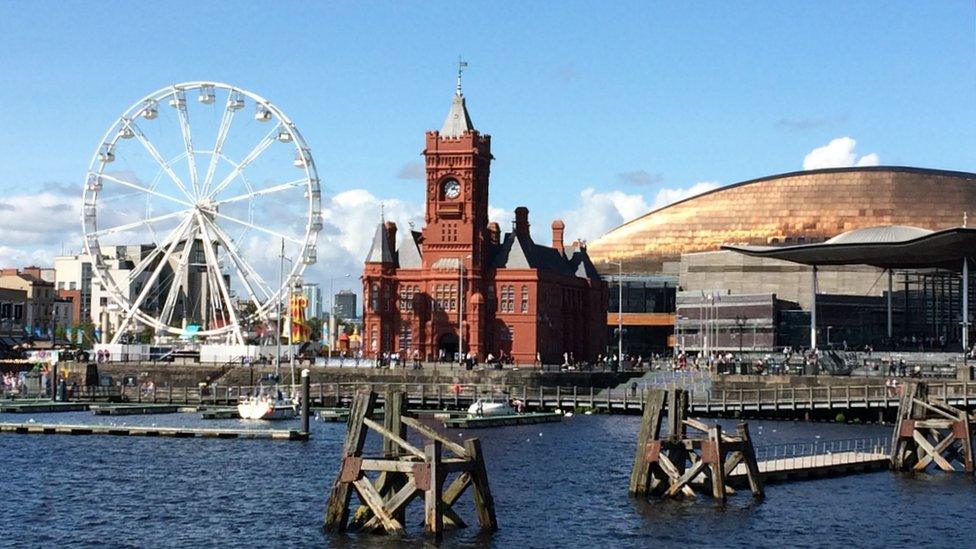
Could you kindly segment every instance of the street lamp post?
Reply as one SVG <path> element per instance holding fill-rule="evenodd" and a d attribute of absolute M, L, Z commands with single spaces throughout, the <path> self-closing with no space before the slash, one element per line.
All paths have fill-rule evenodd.
<path fill-rule="evenodd" d="M 282 299 L 276 300 L 276 340 L 275 373 L 276 377 L 280 376 L 281 340 L 281 333 L 283 329 L 281 304 Z M 291 264 L 293 264 L 292 260 L 284 256 L 285 246 L 284 240 L 282 237 L 279 259 L 279 274 L 278 287 L 281 288 L 283 284 L 284 272 L 284 262 L 287 261 Z M 291 362 L 292 383 L 294 386 L 294 354 L 292 351 Z M 291 300 L 292 288 L 290 284 L 286 295 L 290 308 Z M 290 333 L 289 334 L 289 346 L 292 347 Z M 276 379 L 276 383 L 280 382 Z"/>
<path fill-rule="evenodd" d="M 458 331 L 459 335 L 458 344 L 458 354 L 459 364 L 463 364 L 465 359 L 464 348 L 464 309 L 465 299 L 464 276 L 464 260 L 472 258 L 471 254 L 463 257 L 459 258 L 458 262 L 459 266 L 459 283 L 458 306 Z"/>
<path fill-rule="evenodd" d="M 622 363 L 623 359 L 622 350 L 622 339 L 623 335 L 622 318 L 623 289 L 622 270 L 622 262 L 616 262 L 608 260 L 605 263 L 618 266 L 618 277 L 617 281 L 618 287 L 618 302 L 617 321 L 618 349 L 617 358 L 618 370 L 622 370 Z"/>

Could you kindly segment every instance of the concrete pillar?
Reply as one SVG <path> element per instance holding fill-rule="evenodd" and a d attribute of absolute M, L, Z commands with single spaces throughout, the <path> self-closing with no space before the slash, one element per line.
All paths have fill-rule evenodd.
<path fill-rule="evenodd" d="M 963 258 L 962 279 L 962 346 L 964 352 L 968 350 L 969 346 L 968 330 L 969 320 L 968 300 L 969 286 L 968 257 Z"/>
<path fill-rule="evenodd" d="M 108 312 L 102 311 L 100 315 L 101 332 L 100 343 L 103 344 L 107 344 L 109 341 L 109 317 Z"/>
<path fill-rule="evenodd" d="M 817 312 L 817 300 L 818 286 L 817 277 L 818 267 L 815 265 L 812 266 L 812 288 L 810 315 L 810 343 L 811 349 L 817 349 L 817 334 L 816 336 L 817 318 L 816 314 Z"/>
<path fill-rule="evenodd" d="M 887 336 L 889 340 L 893 338 L 893 305 L 892 303 L 893 279 L 892 271 L 889 267 L 888 272 L 887 315 Z"/>

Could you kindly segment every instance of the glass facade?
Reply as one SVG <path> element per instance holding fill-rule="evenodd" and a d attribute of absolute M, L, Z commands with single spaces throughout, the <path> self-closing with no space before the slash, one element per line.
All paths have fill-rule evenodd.
<path fill-rule="evenodd" d="M 673 313 L 675 309 L 675 293 L 677 285 L 677 277 L 662 275 L 654 276 L 606 276 L 609 286 L 609 296 L 608 313 L 618 313 L 620 296 L 620 285 L 623 284 L 623 304 L 622 313 Z"/>
<path fill-rule="evenodd" d="M 674 331 L 672 317 L 675 311 L 675 300 L 678 277 L 667 275 L 630 276 L 603 275 L 608 283 L 608 322 L 607 355 L 616 355 L 618 348 L 618 336 L 616 318 L 618 312 L 623 313 L 623 351 L 625 355 L 648 357 L 654 354 L 666 354 L 671 344 L 670 339 Z M 621 289 L 623 302 L 620 308 Z"/>

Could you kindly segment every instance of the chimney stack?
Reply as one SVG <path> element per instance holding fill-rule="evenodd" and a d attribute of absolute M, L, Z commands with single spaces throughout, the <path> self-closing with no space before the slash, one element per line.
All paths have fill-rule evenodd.
<path fill-rule="evenodd" d="M 392 252 L 396 250 L 396 240 L 397 228 L 396 224 L 392 221 L 386 221 L 384 224 L 385 229 L 389 248 Z"/>
<path fill-rule="evenodd" d="M 498 222 L 490 222 L 488 225 L 488 232 L 489 240 L 490 244 L 494 245 L 498 245 L 500 242 L 500 228 Z"/>
<path fill-rule="evenodd" d="M 528 219 L 529 209 L 523 206 L 515 208 L 514 232 L 517 236 L 521 236 L 526 238 L 530 238 L 529 223 Z"/>
<path fill-rule="evenodd" d="M 565 255 L 564 244 L 564 235 L 565 223 L 559 219 L 555 219 L 551 225 L 552 231 L 552 247 L 556 249 L 560 254 Z"/>

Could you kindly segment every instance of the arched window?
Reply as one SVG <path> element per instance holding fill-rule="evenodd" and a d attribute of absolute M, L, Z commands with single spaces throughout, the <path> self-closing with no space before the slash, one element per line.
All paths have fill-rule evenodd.
<path fill-rule="evenodd" d="M 520 307 L 521 313 L 527 313 L 528 311 L 529 295 L 528 286 L 524 284 L 521 289 L 521 305 Z"/>

